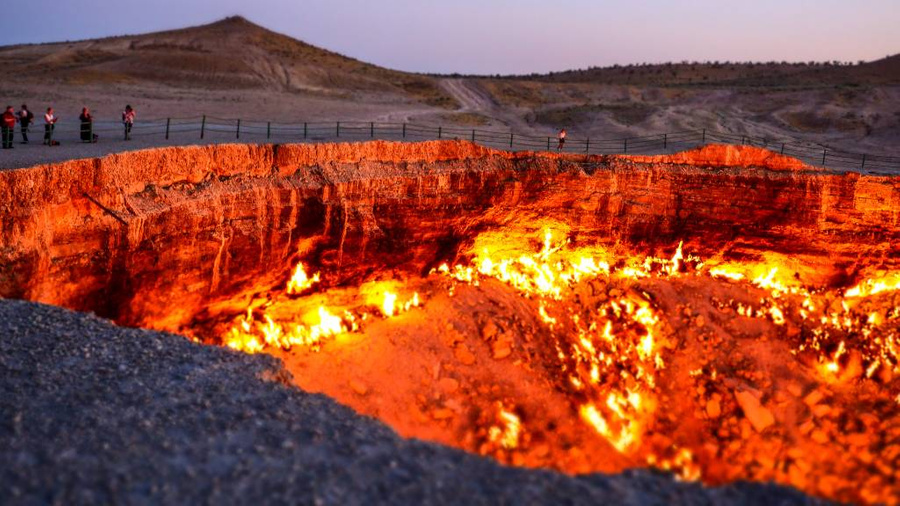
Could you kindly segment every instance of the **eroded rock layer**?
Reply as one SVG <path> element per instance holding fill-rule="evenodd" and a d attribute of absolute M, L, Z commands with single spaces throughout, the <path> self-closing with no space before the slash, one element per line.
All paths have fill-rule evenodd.
<path fill-rule="evenodd" d="M 714 169 L 690 165 L 690 155 L 655 164 L 652 158 L 555 156 L 494 151 L 464 142 L 429 142 L 418 144 L 376 142 L 360 144 L 258 146 L 234 145 L 156 149 L 0 173 L 0 200 L 3 206 L 0 240 L 0 294 L 96 312 L 130 326 L 165 321 L 164 327 L 176 330 L 212 302 L 258 284 L 262 278 L 282 279 L 297 254 L 317 256 L 319 265 L 346 281 L 380 268 L 427 269 L 481 229 L 552 215 L 585 240 L 642 244 L 652 251 L 686 240 L 696 254 L 752 257 L 774 252 L 803 260 L 808 281 L 849 284 L 867 269 L 893 269 L 900 261 L 900 183 L 895 178 L 821 174 L 785 163 L 786 170 L 760 156 L 759 149 L 742 158 L 740 148 L 727 148 L 731 165 Z M 754 167 L 743 166 L 741 159 L 750 158 Z M 697 153 L 709 165 L 709 153 Z"/>

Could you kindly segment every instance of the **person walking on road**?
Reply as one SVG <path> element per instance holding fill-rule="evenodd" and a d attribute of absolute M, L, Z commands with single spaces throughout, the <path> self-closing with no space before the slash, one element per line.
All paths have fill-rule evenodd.
<path fill-rule="evenodd" d="M 124 126 L 124 130 L 125 136 L 124 140 L 131 140 L 131 131 L 135 120 L 136 114 L 134 110 L 130 105 L 126 105 L 124 112 L 122 114 L 122 119 Z"/>
<path fill-rule="evenodd" d="M 559 131 L 558 136 L 558 142 L 557 151 L 560 152 L 564 147 L 565 142 L 567 134 L 566 130 L 567 129 L 563 128 Z"/>
<path fill-rule="evenodd" d="M 44 136 L 44 144 L 49 146 L 58 145 L 58 142 L 53 141 L 53 132 L 55 129 L 55 123 L 57 122 L 57 118 L 55 117 L 53 108 L 50 106 L 44 116 L 45 123 L 44 127 L 45 131 Z"/>
<path fill-rule="evenodd" d="M 30 126 L 34 119 L 34 115 L 29 109 L 28 111 L 27 105 L 23 104 L 18 114 L 18 118 L 20 125 L 20 129 L 22 137 L 22 144 L 29 144 L 28 131 Z"/>
<path fill-rule="evenodd" d="M 97 134 L 93 134 L 93 117 L 87 107 L 84 107 L 79 118 L 81 126 L 80 129 L 80 137 L 83 142 L 97 142 L 98 138 Z"/>
<path fill-rule="evenodd" d="M 13 141 L 14 131 L 17 119 L 14 110 L 12 106 L 8 106 L 0 119 L 0 137 L 2 137 L 2 149 L 13 149 Z"/>

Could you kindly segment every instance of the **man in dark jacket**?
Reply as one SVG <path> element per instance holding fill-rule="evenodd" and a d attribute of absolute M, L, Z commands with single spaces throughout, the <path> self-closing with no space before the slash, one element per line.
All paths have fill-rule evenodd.
<path fill-rule="evenodd" d="M 2 137 L 2 149 L 12 149 L 14 130 L 16 122 L 16 117 L 12 106 L 8 106 L 0 119 L 0 137 Z"/>
<path fill-rule="evenodd" d="M 84 107 L 79 118 L 81 126 L 80 129 L 80 135 L 82 142 L 89 142 L 96 143 L 98 139 L 98 135 L 93 133 L 93 117 L 88 108 Z"/>
<path fill-rule="evenodd" d="M 27 105 L 23 104 L 18 114 L 22 138 L 23 138 L 23 144 L 28 144 L 28 130 L 30 126 L 34 119 L 34 116 L 32 112 L 28 110 Z"/>

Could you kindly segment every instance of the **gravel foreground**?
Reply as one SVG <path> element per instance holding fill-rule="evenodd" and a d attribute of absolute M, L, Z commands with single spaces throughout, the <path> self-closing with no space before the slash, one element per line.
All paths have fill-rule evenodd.
<path fill-rule="evenodd" d="M 35 303 L 5 300 L 0 305 L 0 504 L 450 504 L 814 504 L 819 502 L 792 489 L 766 484 L 739 483 L 717 489 L 676 482 L 669 476 L 648 471 L 571 477 L 553 472 L 512 468 L 447 447 L 401 438 L 377 420 L 361 416 L 324 396 L 307 393 L 289 385 L 279 362 L 265 354 L 252 356 L 190 342 L 181 336 L 119 327 L 104 319 Z"/>

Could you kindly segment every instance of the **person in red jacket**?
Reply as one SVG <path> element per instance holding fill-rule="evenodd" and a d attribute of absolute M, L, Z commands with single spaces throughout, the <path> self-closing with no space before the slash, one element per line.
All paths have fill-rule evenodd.
<path fill-rule="evenodd" d="M 2 149 L 13 149 L 13 141 L 14 131 L 17 120 L 14 110 L 12 106 L 8 106 L 0 119 L 0 136 L 2 136 Z"/>

